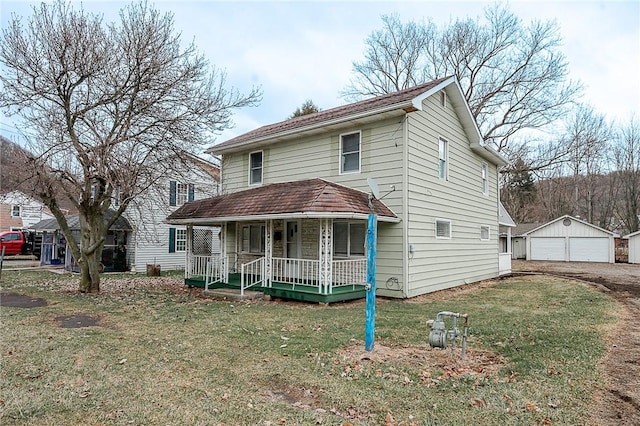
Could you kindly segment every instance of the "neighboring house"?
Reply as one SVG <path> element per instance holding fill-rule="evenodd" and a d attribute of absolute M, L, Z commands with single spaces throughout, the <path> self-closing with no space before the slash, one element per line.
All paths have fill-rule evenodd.
<path fill-rule="evenodd" d="M 567 215 L 558 218 L 522 234 L 526 241 L 526 260 L 535 260 L 593 262 L 600 262 L 615 263 L 615 239 L 618 235 L 610 231 L 603 229 L 577 218 Z"/>
<path fill-rule="evenodd" d="M 171 226 L 164 222 L 165 217 L 188 201 L 198 200 L 216 195 L 219 187 L 220 171 L 217 165 L 194 156 L 188 156 L 184 172 L 180 172 L 180 177 L 167 177 L 162 179 L 131 202 L 124 213 L 109 231 L 103 255 L 103 263 L 106 272 L 111 270 L 112 260 L 119 256 L 126 252 L 126 269 L 135 272 L 144 272 L 149 264 L 160 266 L 161 270 L 183 269 L 185 265 L 185 252 L 188 244 L 192 247 L 200 247 L 200 251 L 207 250 L 208 253 L 219 251 L 218 228 L 211 228 L 190 236 L 198 241 L 187 241 L 186 226 Z M 37 224 L 33 229 L 44 233 L 42 263 L 47 264 L 53 262 L 73 266 L 74 262 L 70 257 L 70 251 L 63 249 L 66 245 L 56 219 Z M 79 233 L 77 215 L 68 218 L 72 230 Z M 123 267 L 118 257 L 117 270 Z M 118 206 L 117 201 L 113 208 Z"/>
<path fill-rule="evenodd" d="M 377 295 L 405 298 L 498 276 L 499 272 L 499 209 L 497 172 L 507 162 L 483 141 L 456 78 L 448 77 L 409 89 L 265 126 L 212 147 L 210 153 L 222 155 L 222 196 L 186 204 L 167 218 L 168 223 L 187 226 L 187 234 L 201 226 L 220 226 L 222 243 L 220 256 L 199 256 L 189 253 L 190 264 L 186 272 L 187 284 L 194 286 L 206 279 L 206 286 L 240 286 L 243 290 L 250 287 L 278 296 L 304 300 L 334 301 L 363 296 L 366 266 L 365 245 L 368 214 L 373 211 L 378 214 L 377 242 Z M 381 195 L 369 205 L 369 178 L 376 179 Z"/>
<path fill-rule="evenodd" d="M 41 244 L 40 265 L 63 265 L 66 270 L 78 272 L 79 268 L 77 262 L 72 256 L 71 251 L 60 229 L 57 220 L 53 218 L 44 220 L 34 225 L 30 229 L 42 235 Z M 107 232 L 105 243 L 101 257 L 101 270 L 107 272 L 121 272 L 130 270 L 129 256 L 127 248 L 127 244 L 132 238 L 133 229 L 125 217 L 120 216 Z M 74 235 L 75 240 L 80 241 L 80 232 L 79 215 L 66 216 L 67 224 Z M 114 210 L 108 210 L 105 216 L 105 222 L 113 217 Z"/>
<path fill-rule="evenodd" d="M 640 231 L 636 231 L 627 235 L 622 238 L 628 241 L 628 263 L 640 263 Z"/>
<path fill-rule="evenodd" d="M 165 217 L 187 202 L 211 197 L 219 193 L 220 170 L 218 166 L 195 156 L 189 156 L 185 169 L 179 176 L 164 178 L 136 199 L 128 206 L 125 215 L 133 229 L 131 238 L 128 242 L 129 263 L 132 271 L 143 272 L 148 264 L 160 265 L 162 270 L 183 269 L 185 265 L 185 252 L 187 245 L 186 226 L 171 226 L 164 222 Z M 195 236 L 212 251 L 219 251 L 218 229 L 205 231 Z"/>
<path fill-rule="evenodd" d="M 53 218 L 53 216 L 47 207 L 42 203 L 30 197 L 19 191 L 11 191 L 0 196 L 0 231 L 18 230 L 27 229 L 42 220 Z"/>

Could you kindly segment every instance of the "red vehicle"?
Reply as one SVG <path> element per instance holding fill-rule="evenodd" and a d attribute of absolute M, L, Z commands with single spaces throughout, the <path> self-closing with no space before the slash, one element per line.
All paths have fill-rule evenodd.
<path fill-rule="evenodd" d="M 1 254 L 4 247 L 4 254 L 7 255 L 30 254 L 32 251 L 32 243 L 28 239 L 26 234 L 20 231 L 5 231 L 0 233 L 0 252 Z"/>

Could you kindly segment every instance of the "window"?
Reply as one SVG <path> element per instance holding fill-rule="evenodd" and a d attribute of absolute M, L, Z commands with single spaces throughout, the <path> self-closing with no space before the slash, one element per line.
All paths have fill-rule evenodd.
<path fill-rule="evenodd" d="M 451 239 L 451 221 L 442 219 L 436 219 L 436 239 Z"/>
<path fill-rule="evenodd" d="M 366 224 L 359 222 L 334 222 L 333 233 L 333 241 L 334 245 L 333 249 L 333 253 L 335 257 L 365 256 Z"/>
<path fill-rule="evenodd" d="M 439 141 L 438 168 L 439 178 L 444 180 L 448 180 L 448 142 L 440 137 Z"/>
<path fill-rule="evenodd" d="M 488 167 L 487 163 L 482 163 L 481 175 L 482 181 L 482 190 L 483 194 L 487 195 L 488 193 Z"/>
<path fill-rule="evenodd" d="M 360 172 L 360 132 L 353 133 L 340 135 L 340 173 L 356 173 Z"/>
<path fill-rule="evenodd" d="M 20 217 L 21 215 L 21 206 L 19 205 L 12 205 L 11 216 L 14 217 Z"/>
<path fill-rule="evenodd" d="M 184 252 L 186 249 L 186 230 L 184 229 L 176 229 L 175 246 L 175 251 L 178 252 Z"/>
<path fill-rule="evenodd" d="M 169 228 L 169 253 L 182 252 L 186 251 L 186 229 L 178 229 L 171 227 L 173 228 Z"/>
<path fill-rule="evenodd" d="M 249 184 L 261 184 L 263 180 L 263 151 L 255 152 L 250 154 L 249 165 Z"/>
<path fill-rule="evenodd" d="M 485 225 L 482 225 L 480 228 L 480 239 L 483 240 L 489 240 L 490 238 L 490 227 Z"/>
<path fill-rule="evenodd" d="M 440 93 L 440 102 L 442 107 L 446 107 L 447 105 L 447 98 L 446 93 L 443 89 Z"/>
<path fill-rule="evenodd" d="M 193 201 L 195 198 L 195 188 L 193 184 L 181 183 L 174 181 L 170 181 L 170 189 L 169 206 L 180 206 L 188 201 Z"/>
<path fill-rule="evenodd" d="M 265 237 L 265 225 L 247 225 L 242 227 L 242 252 L 251 253 L 264 253 L 265 251 L 264 241 Z"/>

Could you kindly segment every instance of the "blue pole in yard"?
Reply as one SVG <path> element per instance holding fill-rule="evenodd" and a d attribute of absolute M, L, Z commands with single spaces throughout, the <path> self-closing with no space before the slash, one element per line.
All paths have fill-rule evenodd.
<path fill-rule="evenodd" d="M 366 298 L 366 317 L 365 340 L 365 350 L 370 353 L 374 347 L 375 315 L 375 303 L 376 281 L 376 264 L 377 242 L 377 215 L 373 214 L 369 214 L 368 218 L 367 237 L 367 275 Z"/>

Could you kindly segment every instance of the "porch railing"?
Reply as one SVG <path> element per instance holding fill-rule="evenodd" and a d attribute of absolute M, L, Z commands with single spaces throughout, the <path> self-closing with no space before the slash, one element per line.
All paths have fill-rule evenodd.
<path fill-rule="evenodd" d="M 331 286 L 334 287 L 362 285 L 366 284 L 367 274 L 367 259 L 350 259 L 348 260 L 334 260 L 332 267 L 332 281 Z"/>
<path fill-rule="evenodd" d="M 227 280 L 225 269 L 225 263 L 227 259 L 223 257 L 218 254 L 211 256 L 211 257 L 206 266 L 205 281 L 205 290 L 208 290 L 210 285 L 221 282 L 226 282 Z"/>
<path fill-rule="evenodd" d="M 189 267 L 185 268 L 186 278 L 190 278 L 199 276 L 203 277 L 207 275 L 208 269 L 208 263 L 220 264 L 221 254 L 215 253 L 211 255 L 191 255 L 188 260 L 188 266 Z"/>
<path fill-rule="evenodd" d="M 242 264 L 241 269 L 241 295 L 244 295 L 245 288 L 246 289 L 259 284 L 264 287 L 265 281 L 265 258 L 263 257 L 254 260 L 248 263 Z"/>
<path fill-rule="evenodd" d="M 274 281 L 291 284 L 293 288 L 298 285 L 318 287 L 319 268 L 320 264 L 319 260 L 296 259 L 286 258 L 272 258 L 272 271 L 271 276 Z"/>

